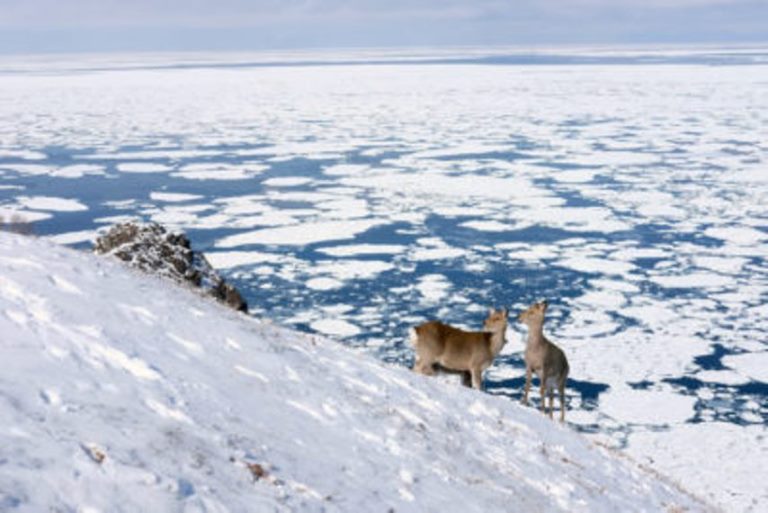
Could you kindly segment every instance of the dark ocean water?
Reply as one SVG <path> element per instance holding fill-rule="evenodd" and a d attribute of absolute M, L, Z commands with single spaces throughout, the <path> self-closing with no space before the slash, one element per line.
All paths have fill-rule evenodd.
<path fill-rule="evenodd" d="M 741 425 L 767 424 L 768 392 L 765 373 L 768 325 L 767 205 L 768 71 L 754 52 L 703 56 L 538 58 L 493 56 L 400 62 L 369 60 L 351 67 L 333 61 L 263 65 L 259 63 L 175 64 L 118 69 L 87 63 L 50 74 L 6 69 L 0 88 L 0 214 L 33 218 L 34 232 L 86 250 L 96 232 L 122 220 L 158 221 L 182 229 L 245 294 L 253 313 L 299 329 L 335 337 L 392 363 L 410 366 L 413 357 L 405 337 L 408 327 L 431 318 L 478 329 L 489 306 L 506 306 L 516 311 L 543 297 L 553 304 L 545 331 L 568 352 L 572 368 L 568 394 L 572 422 L 581 430 L 611 435 L 620 446 L 636 428 L 666 430 L 680 423 L 724 422 Z M 523 388 L 522 327 L 510 326 L 508 345 L 487 377 L 488 391 L 518 401 Z M 660 411 L 640 418 L 634 412 L 657 400 Z"/>

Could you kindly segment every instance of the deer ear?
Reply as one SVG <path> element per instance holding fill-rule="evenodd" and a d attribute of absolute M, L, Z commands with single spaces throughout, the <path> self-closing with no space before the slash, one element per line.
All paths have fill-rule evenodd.
<path fill-rule="evenodd" d="M 545 310 L 546 310 L 548 306 L 548 302 L 546 300 L 542 300 L 540 304 L 542 309 Z"/>
<path fill-rule="evenodd" d="M 489 315 L 493 315 L 495 313 L 495 309 L 494 307 L 490 307 L 489 310 Z"/>
<path fill-rule="evenodd" d="M 502 310 L 502 312 L 505 318 L 509 316 L 509 308 L 505 307 Z"/>

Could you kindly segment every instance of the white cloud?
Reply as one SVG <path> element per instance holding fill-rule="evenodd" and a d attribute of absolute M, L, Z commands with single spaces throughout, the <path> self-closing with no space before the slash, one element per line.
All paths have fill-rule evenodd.
<path fill-rule="evenodd" d="M 205 51 L 304 48 L 467 45 L 618 44 L 628 43 L 745 42 L 764 41 L 768 28 L 768 2 L 755 0 L 316 0 L 69 0 L 0 0 L 0 53 L 109 52 L 196 50 Z"/>
<path fill-rule="evenodd" d="M 520 17 L 557 15 L 586 9 L 619 11 L 629 9 L 645 10 L 654 9 L 663 10 L 739 4 L 746 5 L 754 3 L 748 0 L 532 0 L 513 1 L 507 0 L 244 0 L 168 0 L 160 3 L 155 0 L 73 0 L 65 2 L 58 0 L 0 0 L 0 26 L 10 28 L 38 27 L 42 28 L 107 26 L 184 27 L 192 28 L 260 25 L 274 22 L 319 20 L 402 19 L 422 18 L 433 19 L 471 19 L 498 16 L 513 18 Z"/>

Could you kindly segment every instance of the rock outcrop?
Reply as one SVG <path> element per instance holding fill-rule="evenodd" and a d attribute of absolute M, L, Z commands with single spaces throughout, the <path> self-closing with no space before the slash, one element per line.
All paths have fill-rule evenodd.
<path fill-rule="evenodd" d="M 182 233 L 175 233 L 156 223 L 145 224 L 123 223 L 114 226 L 105 234 L 96 240 L 94 250 L 97 254 L 112 255 L 134 267 L 144 271 L 168 277 L 177 281 L 202 288 L 213 297 L 239 311 L 247 312 L 248 308 L 246 301 L 235 287 L 225 281 L 213 268 L 202 253 L 192 250 L 189 239 Z"/>

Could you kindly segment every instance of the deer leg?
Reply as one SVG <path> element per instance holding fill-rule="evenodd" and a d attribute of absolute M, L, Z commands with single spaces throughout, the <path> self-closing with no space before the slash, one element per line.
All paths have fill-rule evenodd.
<path fill-rule="evenodd" d="M 540 392 L 541 404 L 540 408 L 542 413 L 546 413 L 546 383 L 547 377 L 545 372 L 542 368 L 540 375 Z"/>
<path fill-rule="evenodd" d="M 559 383 L 559 390 L 560 406 L 561 410 L 560 415 L 560 422 L 564 422 L 565 416 L 565 392 L 564 394 L 565 386 L 565 379 L 561 379 Z"/>
<path fill-rule="evenodd" d="M 472 384 L 473 388 L 483 391 L 482 374 L 482 368 L 476 367 L 471 369 L 471 376 Z"/>
<path fill-rule="evenodd" d="M 549 405 L 549 417 L 553 419 L 554 398 L 554 389 L 549 387 L 547 387 L 548 391 Z"/>
<path fill-rule="evenodd" d="M 471 372 L 467 371 L 463 371 L 461 374 L 462 378 L 462 385 L 466 387 L 472 387 L 472 377 Z"/>
<path fill-rule="evenodd" d="M 413 370 L 418 373 L 430 376 L 434 374 L 434 362 L 428 361 L 420 357 L 417 357 Z"/>
<path fill-rule="evenodd" d="M 531 368 L 526 366 L 526 380 L 524 388 L 524 394 L 522 400 L 521 399 L 522 404 L 527 405 L 528 403 L 528 397 L 531 385 L 532 376 L 532 372 Z"/>

